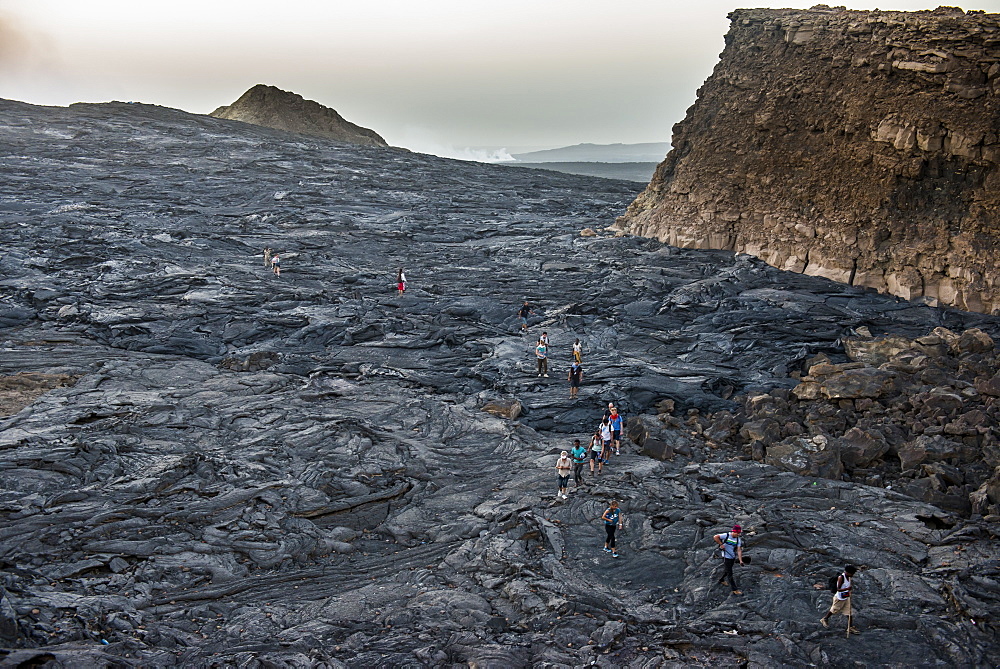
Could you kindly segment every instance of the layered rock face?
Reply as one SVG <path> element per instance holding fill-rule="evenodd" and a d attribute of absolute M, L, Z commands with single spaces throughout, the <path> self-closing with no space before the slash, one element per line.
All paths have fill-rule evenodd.
<path fill-rule="evenodd" d="M 231 105 L 220 107 L 211 113 L 213 117 L 238 121 L 271 128 L 367 146 L 387 146 L 385 140 L 374 131 L 348 122 L 335 110 L 296 94 L 271 86 L 259 84 L 250 89 Z"/>
<path fill-rule="evenodd" d="M 752 254 L 777 267 L 875 289 L 899 296 L 989 313 L 1000 311 L 1000 273 L 997 269 L 1000 141 L 996 132 L 1000 124 L 1000 16 L 947 8 L 913 13 L 832 9 L 822 5 L 809 10 L 738 10 L 730 15 L 732 24 L 721 59 L 684 121 L 674 126 L 673 147 L 648 186 L 616 223 L 618 229 L 690 248 L 722 249 Z"/>

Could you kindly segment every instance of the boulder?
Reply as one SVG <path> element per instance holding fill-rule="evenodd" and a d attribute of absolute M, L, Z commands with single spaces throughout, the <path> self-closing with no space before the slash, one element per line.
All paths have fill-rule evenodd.
<path fill-rule="evenodd" d="M 962 333 L 956 340 L 952 341 L 950 348 L 955 355 L 983 353 L 994 350 L 994 341 L 987 333 L 978 328 L 972 328 Z"/>
<path fill-rule="evenodd" d="M 522 406 L 519 401 L 512 399 L 507 400 L 501 399 L 487 402 L 481 410 L 496 416 L 513 420 L 517 419 L 522 414 Z"/>
<path fill-rule="evenodd" d="M 898 450 L 898 455 L 903 471 L 911 469 L 925 462 L 934 462 L 964 457 L 966 450 L 963 446 L 940 435 L 921 435 L 915 439 L 902 445 Z"/>
<path fill-rule="evenodd" d="M 847 431 L 837 442 L 840 452 L 842 462 L 847 469 L 865 468 L 883 457 L 889 450 L 889 444 L 880 436 L 876 436 L 859 428 L 855 427 Z"/>
<path fill-rule="evenodd" d="M 647 438 L 642 445 L 641 453 L 649 457 L 659 460 L 668 460 L 674 458 L 674 451 L 671 445 L 657 438 Z"/>
<path fill-rule="evenodd" d="M 781 438 L 781 426 L 777 421 L 771 418 L 765 418 L 760 420 L 748 422 L 743 425 L 740 431 L 741 436 L 750 441 L 760 441 L 766 445 L 776 442 Z"/>
<path fill-rule="evenodd" d="M 820 391 L 822 395 L 830 399 L 877 398 L 887 396 L 893 389 L 896 375 L 891 371 L 871 368 L 860 368 L 847 370 L 824 379 Z"/>
<path fill-rule="evenodd" d="M 994 397 L 1000 397 L 1000 372 L 990 377 L 977 377 L 974 382 L 974 387 L 977 392 L 983 395 Z"/>
<path fill-rule="evenodd" d="M 871 366 L 876 367 L 895 358 L 900 354 L 911 349 L 913 344 L 909 339 L 897 336 L 891 336 L 878 339 L 848 339 L 844 341 L 845 352 L 851 360 L 864 363 Z"/>
<path fill-rule="evenodd" d="M 765 463 L 803 476 L 833 479 L 840 479 L 844 471 L 838 447 L 824 435 L 817 435 L 810 438 L 796 436 L 788 438 L 777 444 L 768 447 L 766 451 Z"/>

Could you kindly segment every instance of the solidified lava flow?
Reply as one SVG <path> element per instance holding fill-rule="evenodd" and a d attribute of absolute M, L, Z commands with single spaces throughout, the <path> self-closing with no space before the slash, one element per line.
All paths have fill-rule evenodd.
<path fill-rule="evenodd" d="M 832 397 L 833 374 L 918 379 L 939 422 L 917 412 L 906 428 L 982 451 L 996 438 L 994 386 L 964 376 L 996 364 L 997 317 L 932 308 L 812 277 L 783 273 L 747 256 L 672 248 L 651 240 L 603 232 L 636 196 L 639 184 L 447 160 L 392 149 L 348 146 L 147 105 L 110 104 L 47 108 L 0 100 L 0 654 L 4 666 L 495 667 L 867 664 L 997 666 L 1000 575 L 991 483 L 959 454 L 928 455 L 940 440 L 888 451 L 868 448 L 867 474 L 805 475 L 769 463 L 804 424 L 838 441 L 874 398 Z M 865 370 L 846 358 L 845 343 L 863 333 L 914 340 L 938 332 L 980 331 L 940 372 Z M 554 461 L 576 438 L 586 444 L 610 401 L 631 421 L 622 453 L 557 499 Z M 719 585 L 711 536 L 741 523 L 752 564 L 737 568 L 742 597 Z M 843 618 L 818 625 L 830 601 L 825 582 L 846 562 L 857 564 L 854 623 L 861 632 L 845 639 Z M 985 494 L 982 508 L 938 506 L 892 479 Z M 610 500 L 620 501 L 625 520 L 616 560 L 604 551 L 601 515 Z M 581 339 L 584 377 L 579 399 L 570 400 L 567 376 L 574 340 Z M 947 429 L 965 402 L 979 402 L 980 422 L 957 436 Z M 549 336 L 549 377 L 537 377 L 533 344 L 544 330 Z M 264 247 L 281 256 L 280 277 L 263 265 Z M 794 399 L 805 382 L 831 398 Z M 526 300 L 533 310 L 525 336 L 516 312 Z M 400 267 L 410 283 L 401 297 L 394 286 Z M 880 424 L 889 442 L 891 406 Z"/>

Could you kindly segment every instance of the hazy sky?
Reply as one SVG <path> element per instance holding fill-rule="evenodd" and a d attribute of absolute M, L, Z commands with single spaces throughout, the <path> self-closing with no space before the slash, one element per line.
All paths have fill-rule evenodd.
<path fill-rule="evenodd" d="M 391 144 L 444 155 L 476 157 L 467 147 L 543 148 L 583 143 L 665 142 L 716 63 L 729 24 L 725 14 L 739 6 L 790 6 L 795 2 L 737 2 L 704 0 L 229 0 L 0 0 L 0 97 L 61 106 L 77 101 L 138 100 L 204 114 L 231 102 L 254 83 L 271 84 L 332 107 L 349 120 L 378 132 Z M 890 3 L 846 3 L 852 9 L 928 9 L 940 4 L 894 0 Z M 1000 12 L 1000 0 L 981 0 L 965 8 Z"/>

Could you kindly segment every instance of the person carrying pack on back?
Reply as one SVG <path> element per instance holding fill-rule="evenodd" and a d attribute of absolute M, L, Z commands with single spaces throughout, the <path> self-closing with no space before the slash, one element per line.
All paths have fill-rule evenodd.
<path fill-rule="evenodd" d="M 718 582 L 730 585 L 733 595 L 742 595 L 733 572 L 734 563 L 739 560 L 740 565 L 744 564 L 742 552 L 743 545 L 741 525 L 733 525 L 731 532 L 717 534 L 713 537 L 723 558 L 723 575 Z"/>
<path fill-rule="evenodd" d="M 853 577 L 858 569 L 852 565 L 846 565 L 844 571 L 836 577 L 830 577 L 830 588 L 833 592 L 833 600 L 829 611 L 821 618 L 820 622 L 825 627 L 829 627 L 828 623 L 831 616 L 838 613 L 848 617 L 847 634 L 860 632 L 852 626 L 852 617 L 851 594 Z"/>

